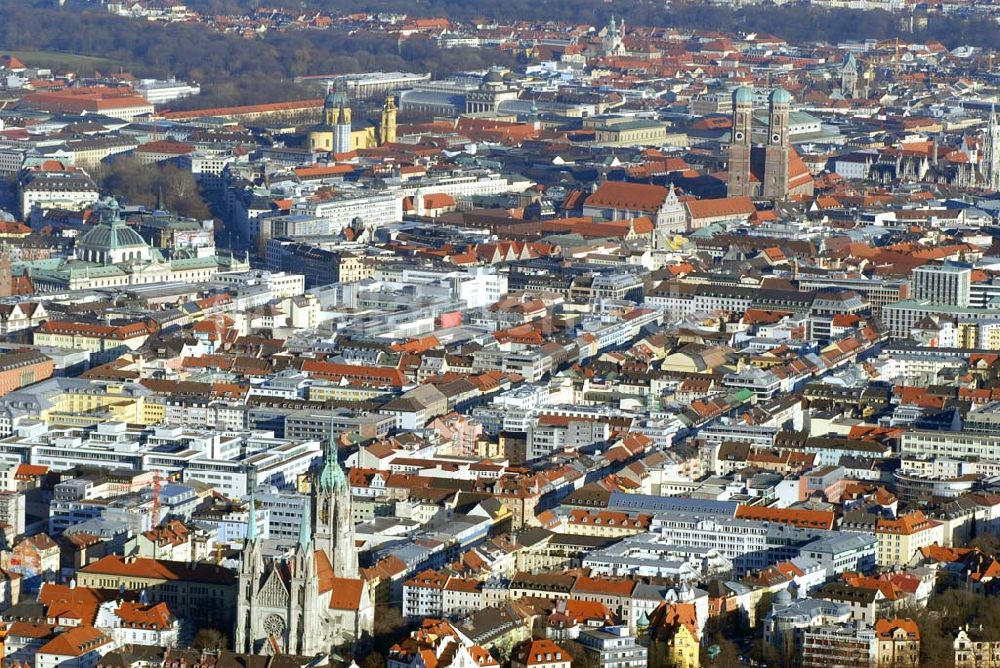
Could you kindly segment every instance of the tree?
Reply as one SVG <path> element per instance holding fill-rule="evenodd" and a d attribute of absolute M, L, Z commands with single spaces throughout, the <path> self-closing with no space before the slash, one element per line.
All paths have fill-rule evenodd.
<path fill-rule="evenodd" d="M 391 605 L 380 605 L 374 619 L 373 638 L 374 649 L 388 655 L 390 648 L 405 636 L 408 628 L 399 608 Z"/>
<path fill-rule="evenodd" d="M 375 616 L 373 632 L 375 636 L 379 636 L 394 635 L 406 627 L 406 622 L 402 615 L 401 610 L 395 606 L 388 605 L 380 607 L 377 615 Z"/>
<path fill-rule="evenodd" d="M 212 628 L 202 628 L 196 633 L 193 643 L 193 648 L 201 650 L 210 650 L 217 651 L 227 649 L 229 645 L 228 637 L 220 630 Z"/>
<path fill-rule="evenodd" d="M 915 611 L 911 616 L 916 620 L 921 633 L 920 665 L 951 665 L 954 657 L 953 640 L 960 629 L 967 626 L 975 630 L 982 639 L 990 641 L 1000 640 L 1000 601 L 998 597 L 975 593 L 962 589 L 947 589 L 932 596 L 924 610 Z"/>
<path fill-rule="evenodd" d="M 717 668 L 738 668 L 741 666 L 739 649 L 736 645 L 728 640 L 721 633 L 717 633 L 710 637 L 710 643 L 702 645 L 702 665 L 713 666 Z M 719 653 L 714 659 L 709 660 L 707 656 L 707 649 L 713 645 L 719 646 Z"/>
<path fill-rule="evenodd" d="M 123 156 L 116 159 L 109 165 L 103 165 L 92 174 L 104 191 L 128 204 L 154 208 L 161 197 L 160 206 L 181 216 L 206 220 L 212 216 L 209 207 L 199 190 L 196 180 L 191 173 L 172 164 L 158 163 L 147 165 L 132 156 Z"/>
<path fill-rule="evenodd" d="M 491 652 L 494 658 L 503 665 L 508 665 L 514 650 L 514 643 L 508 634 L 495 643 L 494 642 Z"/>
<path fill-rule="evenodd" d="M 986 554 L 992 556 L 996 556 L 1000 551 L 1000 538 L 996 534 L 988 533 L 984 533 L 978 535 L 968 542 L 968 547 L 976 547 Z"/>
<path fill-rule="evenodd" d="M 754 661 L 763 666 L 778 666 L 782 664 L 782 656 L 776 647 L 760 638 L 758 638 L 753 643 L 750 650 L 750 656 Z"/>
<path fill-rule="evenodd" d="M 571 668 L 600 668 L 600 663 L 592 654 L 588 653 L 582 644 L 576 641 L 570 640 L 561 640 L 556 643 L 565 650 L 569 655 L 573 657 L 572 661 Z"/>
<path fill-rule="evenodd" d="M 171 164 L 167 164 L 159 168 L 154 177 L 154 183 L 159 191 L 163 192 L 163 200 L 162 205 L 168 210 L 173 211 L 182 216 L 200 219 L 207 219 L 211 217 L 208 205 L 200 194 L 198 185 L 192 173 Z"/>
<path fill-rule="evenodd" d="M 387 664 L 385 656 L 379 652 L 375 651 L 372 651 L 363 659 L 360 665 L 360 668 L 385 668 Z"/>

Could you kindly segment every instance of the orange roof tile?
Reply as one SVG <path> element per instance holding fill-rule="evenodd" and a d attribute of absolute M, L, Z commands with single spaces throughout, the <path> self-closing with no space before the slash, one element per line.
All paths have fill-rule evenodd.
<path fill-rule="evenodd" d="M 787 508 L 776 508 L 761 506 L 753 506 L 741 505 L 736 508 L 736 518 L 770 521 L 802 527 L 816 527 L 828 529 L 832 529 L 835 521 L 835 514 L 830 511 L 810 510 Z"/>
<path fill-rule="evenodd" d="M 586 199 L 585 206 L 625 209 L 634 211 L 655 212 L 662 206 L 668 194 L 667 188 L 660 186 L 625 182 L 605 181 Z"/>
<path fill-rule="evenodd" d="M 82 656 L 91 652 L 99 653 L 100 648 L 113 642 L 111 638 L 92 626 L 76 626 L 68 629 L 51 640 L 38 649 L 36 653 L 60 656 L 77 657 Z"/>
<path fill-rule="evenodd" d="M 686 206 L 692 219 L 698 219 L 715 218 L 725 216 L 749 216 L 755 213 L 756 209 L 750 197 L 728 197 L 719 199 L 707 199 L 693 200 L 686 202 Z"/>

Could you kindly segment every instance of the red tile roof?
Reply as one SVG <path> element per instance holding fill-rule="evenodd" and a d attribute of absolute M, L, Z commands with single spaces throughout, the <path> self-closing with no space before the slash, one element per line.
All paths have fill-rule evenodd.
<path fill-rule="evenodd" d="M 662 206 L 668 194 L 668 189 L 662 186 L 623 182 L 605 181 L 586 200 L 585 204 L 589 206 L 631 210 L 636 211 L 655 212 Z"/>
<path fill-rule="evenodd" d="M 726 197 L 728 198 L 691 200 L 685 204 L 692 220 L 721 217 L 726 216 L 749 216 L 755 213 L 756 209 L 750 197 Z"/>
<path fill-rule="evenodd" d="M 47 654 L 60 656 L 77 657 L 93 652 L 97 652 L 102 647 L 112 643 L 112 639 L 97 629 L 90 626 L 79 626 L 68 629 L 54 638 L 37 650 L 37 654 Z"/>
<path fill-rule="evenodd" d="M 832 529 L 835 521 L 835 514 L 830 511 L 810 510 L 787 508 L 775 508 L 759 506 L 750 506 L 742 505 L 737 508 L 735 517 L 746 519 L 762 520 L 802 527 L 816 527 L 828 529 Z"/>
<path fill-rule="evenodd" d="M 573 657 L 553 641 L 546 639 L 529 641 L 517 651 L 518 663 L 527 666 L 537 666 L 564 663 L 569 666 Z"/>

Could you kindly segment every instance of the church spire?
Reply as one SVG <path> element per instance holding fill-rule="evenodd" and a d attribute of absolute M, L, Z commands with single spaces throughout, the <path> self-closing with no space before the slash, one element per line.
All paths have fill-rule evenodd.
<path fill-rule="evenodd" d="M 311 503 L 307 497 L 303 505 L 303 511 L 299 529 L 298 544 L 302 551 L 308 550 L 312 539 L 312 526 L 310 512 Z"/>
<path fill-rule="evenodd" d="M 248 508 L 248 524 L 246 534 L 246 542 L 249 544 L 254 544 L 257 539 L 257 527 L 254 489 L 251 487 Z"/>
<path fill-rule="evenodd" d="M 330 433 L 327 440 L 323 466 L 313 486 L 313 509 L 315 526 L 313 533 L 315 549 L 324 551 L 329 558 L 335 577 L 356 578 L 358 570 L 352 507 L 351 488 L 344 471 L 339 464 L 337 454 L 337 431 L 331 415 Z"/>

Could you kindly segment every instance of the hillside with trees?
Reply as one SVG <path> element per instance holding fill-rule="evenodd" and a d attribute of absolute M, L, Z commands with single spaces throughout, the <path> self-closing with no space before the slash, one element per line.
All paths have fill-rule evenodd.
<path fill-rule="evenodd" d="M 189 5 L 209 13 L 232 12 L 236 7 L 245 12 L 260 6 L 284 6 L 299 10 L 306 7 L 334 14 L 346 14 L 360 11 L 383 12 L 432 17 L 443 16 L 458 20 L 490 19 L 507 20 L 547 20 L 604 25 L 613 13 L 634 25 L 728 32 L 743 31 L 772 34 L 795 42 L 812 41 L 840 42 L 845 40 L 902 38 L 920 41 L 939 40 L 950 48 L 963 44 L 993 48 L 1000 42 L 1000 25 L 985 23 L 975 17 L 936 14 L 930 15 L 927 29 L 910 33 L 908 21 L 888 12 L 872 10 L 829 9 L 796 2 L 782 5 L 756 4 L 737 8 L 698 1 L 683 0 L 667 3 L 650 0 L 608 3 L 604 0 L 575 0 L 571 3 L 558 0 L 510 0 L 501 4 L 485 0 L 427 0 L 417 3 L 407 0 L 281 0 L 265 3 L 254 0 L 192 0 Z"/>
<path fill-rule="evenodd" d="M 429 72 L 436 78 L 458 71 L 514 64 L 514 56 L 494 50 L 469 48 L 441 49 L 430 39 L 415 37 L 401 41 L 393 35 L 346 31 L 288 29 L 250 38 L 215 31 L 201 24 L 137 22 L 93 9 L 55 9 L 44 0 L 0 0 L 0 51 L 51 52 L 65 60 L 66 54 L 78 54 L 102 59 L 73 62 L 80 73 L 89 74 L 103 66 L 123 68 L 140 77 L 177 77 L 203 84 L 203 96 L 175 103 L 174 108 L 233 105 L 299 99 L 316 94 L 294 83 L 294 77 L 310 74 L 393 70 Z M 613 10 L 631 25 L 670 26 L 688 30 L 767 32 L 796 42 L 899 38 L 919 40 L 938 39 L 950 48 L 962 44 L 994 46 L 1000 42 L 1000 27 L 957 17 L 933 16 L 926 30 L 914 34 L 902 31 L 900 17 L 879 11 L 831 10 L 801 5 L 726 7 L 681 2 L 664 9 L 663 5 L 637 0 L 615 4 Z M 510 0 L 504 4 L 479 0 L 428 0 L 420 4 L 401 0 L 311 0 L 306 4 L 336 14 L 366 9 L 462 19 L 481 17 L 560 20 L 601 25 L 610 18 L 613 9 L 602 0 Z M 248 10 L 255 4 L 250 0 L 194 0 L 191 5 L 207 13 Z"/>
<path fill-rule="evenodd" d="M 220 34 L 203 25 L 142 23 L 96 11 L 62 11 L 40 8 L 14 0 L 0 0 L 0 49 L 8 51 L 47 51 L 99 56 L 141 77 L 176 77 L 203 83 L 205 93 L 184 103 L 197 106 L 218 106 L 299 99 L 314 94 L 294 84 L 293 79 L 300 75 L 324 73 L 352 73 L 382 70 L 399 70 L 431 73 L 438 78 L 459 70 L 483 69 L 495 64 L 513 64 L 512 55 L 484 49 L 441 49 L 426 39 L 411 39 L 399 44 L 395 37 L 375 34 L 350 34 L 334 30 L 294 30 L 270 33 L 258 39 L 248 39 L 232 34 Z"/>

